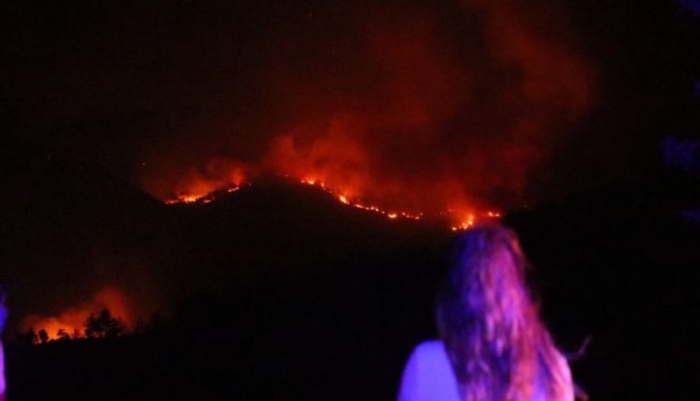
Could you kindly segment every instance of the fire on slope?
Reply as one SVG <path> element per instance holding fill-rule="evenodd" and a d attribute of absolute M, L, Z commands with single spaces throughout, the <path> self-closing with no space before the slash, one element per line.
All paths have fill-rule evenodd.
<path fill-rule="evenodd" d="M 420 220 L 427 216 L 422 212 L 413 212 L 397 210 L 385 210 L 378 206 L 365 204 L 361 200 L 339 193 L 328 187 L 321 181 L 311 178 L 301 179 L 301 183 L 319 187 L 325 191 L 332 194 L 339 201 L 344 204 L 360 209 L 380 214 L 385 216 L 390 219 L 402 218 L 403 219 Z M 448 218 L 451 223 L 451 229 L 454 231 L 467 229 L 475 224 L 477 220 L 488 219 L 496 219 L 501 217 L 501 213 L 496 211 L 475 212 L 463 210 L 450 209 L 439 214 Z"/>
<path fill-rule="evenodd" d="M 420 220 L 434 218 L 439 218 L 449 220 L 452 231 L 463 230 L 472 226 L 478 221 L 489 219 L 500 219 L 502 213 L 494 210 L 476 211 L 465 207 L 459 208 L 453 208 L 431 215 L 421 212 L 401 210 L 394 208 L 385 208 L 372 204 L 365 203 L 359 198 L 351 195 L 351 191 L 344 191 L 332 188 L 319 179 L 308 177 L 302 178 L 299 182 L 322 190 L 330 194 L 341 203 L 355 208 L 382 215 L 390 219 L 399 219 Z M 175 197 L 165 201 L 169 205 L 200 203 L 207 204 L 215 200 L 218 194 L 238 192 L 242 187 L 254 185 L 248 182 L 234 185 L 205 194 L 192 194 L 182 193 Z"/>
<path fill-rule="evenodd" d="M 215 194 L 221 191 L 221 190 L 216 189 L 211 192 L 199 193 L 190 194 L 190 193 L 181 192 L 175 197 L 171 199 L 165 201 L 165 203 L 170 205 L 177 204 L 188 204 L 201 202 L 202 203 L 208 203 L 212 202 L 215 198 Z M 231 193 L 240 190 L 241 186 L 235 185 L 236 186 L 227 187 L 223 190 L 227 193 Z"/>
<path fill-rule="evenodd" d="M 168 137 L 168 146 L 156 149 L 154 168 L 144 172 L 140 180 L 146 190 L 158 198 L 177 202 L 210 201 L 212 191 L 255 180 L 258 175 L 275 174 L 317 186 L 334 194 L 340 202 L 395 218 L 426 218 L 431 215 L 450 221 L 453 229 L 466 228 L 478 220 L 500 214 L 489 210 L 516 208 L 535 200 L 547 185 L 548 162 L 562 157 L 559 151 L 594 104 L 596 73 L 581 48 L 563 11 L 544 1 L 508 0 L 499 1 L 465 0 L 457 2 L 432 1 L 423 5 L 393 4 L 344 9 L 349 25 L 341 32 L 318 30 L 319 35 L 284 35 L 284 44 L 270 46 L 269 63 L 256 64 L 254 83 L 263 83 L 252 102 L 221 104 L 227 116 L 202 115 L 197 118 L 223 122 L 183 127 L 182 137 Z"/>
<path fill-rule="evenodd" d="M 239 163 L 232 163 L 219 159 L 215 159 L 210 161 L 206 167 L 208 174 L 203 174 L 196 169 L 190 169 L 186 177 L 184 177 L 182 186 L 176 189 L 175 195 L 165 201 L 168 204 L 201 202 L 208 203 L 212 201 L 215 194 L 223 190 L 227 192 L 233 192 L 239 189 L 245 179 L 247 166 Z"/>

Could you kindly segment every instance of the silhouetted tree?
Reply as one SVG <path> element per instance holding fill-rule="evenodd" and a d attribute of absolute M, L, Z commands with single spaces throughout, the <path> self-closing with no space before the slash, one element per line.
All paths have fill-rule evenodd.
<path fill-rule="evenodd" d="M 57 340 L 62 341 L 67 341 L 71 339 L 70 335 L 63 329 L 59 329 L 57 332 Z"/>
<path fill-rule="evenodd" d="M 105 308 L 96 316 L 92 314 L 88 317 L 84 324 L 85 328 L 85 335 L 89 338 L 96 338 L 115 337 L 124 333 L 125 327 L 121 320 L 112 316 L 110 310 Z"/>
<path fill-rule="evenodd" d="M 19 344 L 20 343 L 31 345 L 39 343 L 38 342 L 38 338 L 36 333 L 34 329 L 33 328 L 29 328 L 26 332 L 16 334 L 16 339 Z"/>
<path fill-rule="evenodd" d="M 160 311 L 157 311 L 152 314 L 151 318 L 150 325 L 151 330 L 156 330 L 163 329 L 166 325 L 166 321 Z"/>
<path fill-rule="evenodd" d="M 44 344 L 48 342 L 49 338 L 48 334 L 45 329 L 41 329 L 38 334 L 39 342 L 42 344 Z"/>

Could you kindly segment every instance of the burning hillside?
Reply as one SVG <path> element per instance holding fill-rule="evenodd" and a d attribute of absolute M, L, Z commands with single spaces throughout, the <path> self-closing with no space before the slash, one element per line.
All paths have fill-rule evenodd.
<path fill-rule="evenodd" d="M 104 31 L 126 38 L 124 48 L 86 43 L 86 49 L 111 49 L 103 64 L 73 58 L 57 86 L 76 81 L 76 91 L 87 91 L 86 103 L 100 106 L 70 109 L 71 102 L 50 103 L 51 114 L 40 120 L 54 128 L 54 120 L 78 118 L 73 125 L 61 125 L 61 129 L 73 132 L 75 127 L 139 139 L 129 142 L 130 159 L 121 159 L 145 191 L 164 202 L 210 202 L 221 193 L 239 190 L 264 176 L 282 176 L 327 192 L 349 208 L 360 209 L 396 220 L 445 219 L 453 229 L 464 228 L 483 218 L 498 217 L 499 211 L 524 205 L 534 191 L 537 174 L 591 108 L 596 75 L 577 45 L 564 11 L 544 1 L 504 0 L 440 0 L 435 2 L 329 3 L 285 3 L 285 7 L 249 4 L 230 13 L 213 4 L 186 28 L 166 15 L 191 15 L 191 10 L 179 9 L 170 12 L 127 8 Z M 201 255 L 181 256 L 199 237 L 189 237 L 170 227 L 167 212 L 149 225 L 157 205 L 135 218 L 133 213 L 116 214 L 114 205 L 94 216 L 79 209 L 73 214 L 47 208 L 46 220 L 64 219 L 42 243 L 54 251 L 79 254 L 86 250 L 64 251 L 79 244 L 97 242 L 95 233 L 105 232 L 103 214 L 118 235 L 106 235 L 100 242 L 144 254 L 142 243 L 156 243 L 160 253 L 152 257 L 155 267 L 128 267 L 136 272 L 157 270 L 158 284 L 170 278 L 174 293 L 184 286 L 172 272 L 173 266 L 203 282 L 218 281 L 188 273 L 208 263 L 214 277 L 228 265 L 269 266 L 269 250 L 252 253 L 239 244 L 269 243 L 267 214 L 258 222 L 236 239 L 208 237 L 225 245 L 202 244 L 204 256 L 219 248 L 229 251 L 204 263 Z M 8 264 L 20 266 L 39 257 L 49 275 L 37 274 L 47 288 L 54 284 L 43 276 L 64 279 L 50 253 L 36 256 L 31 248 Z M 72 273 L 105 284 L 119 281 L 87 262 L 82 264 L 93 275 Z M 110 159 L 109 141 L 85 150 L 101 161 Z M 228 230 L 218 217 L 199 231 Z M 60 257 L 68 272 L 73 272 L 76 258 Z M 71 229 L 78 220 L 95 230 Z M 313 247 L 326 232 L 318 228 L 319 235 L 308 242 Z M 121 226 L 132 218 L 135 233 Z M 35 94 L 49 93 L 39 82 Z M 160 27 L 141 32 L 130 27 Z M 107 123 L 116 110 L 118 123 Z M 36 240 L 27 229 L 26 243 Z M 73 113 L 85 113 L 86 123 Z M 60 237 L 66 244 L 53 245 Z M 121 271 L 117 265 L 106 270 Z M 85 199 L 81 191 L 74 198 Z"/>
<path fill-rule="evenodd" d="M 236 81 L 256 82 L 258 91 L 250 102 L 238 99 L 227 104 L 224 95 L 216 98 L 222 102 L 178 128 L 179 139 L 154 149 L 148 165 L 140 177 L 143 188 L 161 200 L 193 201 L 222 188 L 233 188 L 267 174 L 278 174 L 308 183 L 320 183 L 347 203 L 395 216 L 454 215 L 453 224 L 461 227 L 490 210 L 521 206 L 535 190 L 531 179 L 590 107 L 595 75 L 584 58 L 575 52 L 576 47 L 563 12 L 550 5 L 514 0 L 490 2 L 470 0 L 459 3 L 448 1 L 419 5 L 372 5 L 364 9 L 325 7 L 303 12 L 293 8 L 266 37 L 260 56 L 269 61 L 259 63 L 253 73 L 236 77 Z"/>
<path fill-rule="evenodd" d="M 299 180 L 301 184 L 308 185 L 321 190 L 331 195 L 339 202 L 345 205 L 373 213 L 382 215 L 389 219 L 430 220 L 447 220 L 450 224 L 453 231 L 467 229 L 478 221 L 489 219 L 496 219 L 501 217 L 501 212 L 492 210 L 486 211 L 478 211 L 459 209 L 448 209 L 439 213 L 432 214 L 387 208 L 377 205 L 364 203 L 361 199 L 353 197 L 346 192 L 340 192 L 327 186 L 324 182 L 311 178 Z M 247 182 L 240 185 L 228 186 L 209 193 L 193 195 L 189 194 L 181 194 L 174 198 L 168 200 L 164 203 L 171 205 L 199 203 L 204 204 L 213 202 L 219 196 L 223 194 L 237 192 L 243 187 L 254 185 L 253 183 Z"/>

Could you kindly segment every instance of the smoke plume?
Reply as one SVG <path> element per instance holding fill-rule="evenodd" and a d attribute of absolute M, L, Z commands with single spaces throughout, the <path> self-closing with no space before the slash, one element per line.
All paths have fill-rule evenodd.
<path fill-rule="evenodd" d="M 151 157 L 153 168 L 141 176 L 142 185 L 157 198 L 166 199 L 185 194 L 202 194 L 228 184 L 236 184 L 262 173 L 276 173 L 309 180 L 318 180 L 344 196 L 404 210 L 436 212 L 457 208 L 464 211 L 488 204 L 508 207 L 526 200 L 534 169 L 546 164 L 549 155 L 590 107 L 595 74 L 582 55 L 576 54 L 574 34 L 568 30 L 564 12 L 550 5 L 522 0 L 494 1 L 472 0 L 459 3 L 447 1 L 427 4 L 323 8 L 298 15 L 293 13 L 278 30 L 268 33 L 255 70 L 236 78 L 256 84 L 250 104 L 238 99 L 228 109 L 220 103 L 205 123 L 200 116 L 186 122 L 170 146 L 155 147 Z"/>

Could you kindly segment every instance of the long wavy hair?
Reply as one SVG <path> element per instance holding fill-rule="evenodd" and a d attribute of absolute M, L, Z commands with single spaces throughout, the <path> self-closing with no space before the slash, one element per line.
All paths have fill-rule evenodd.
<path fill-rule="evenodd" d="M 491 224 L 468 229 L 456 239 L 450 259 L 450 271 L 443 289 L 438 297 L 436 318 L 440 336 L 445 345 L 457 378 L 462 399 L 469 401 L 502 400 L 507 401 L 531 401 L 536 386 L 546 391 L 547 400 L 564 400 L 565 378 L 561 368 L 561 355 L 554 345 L 547 330 L 539 318 L 537 309 L 529 293 L 525 277 L 527 263 L 514 230 Z"/>

